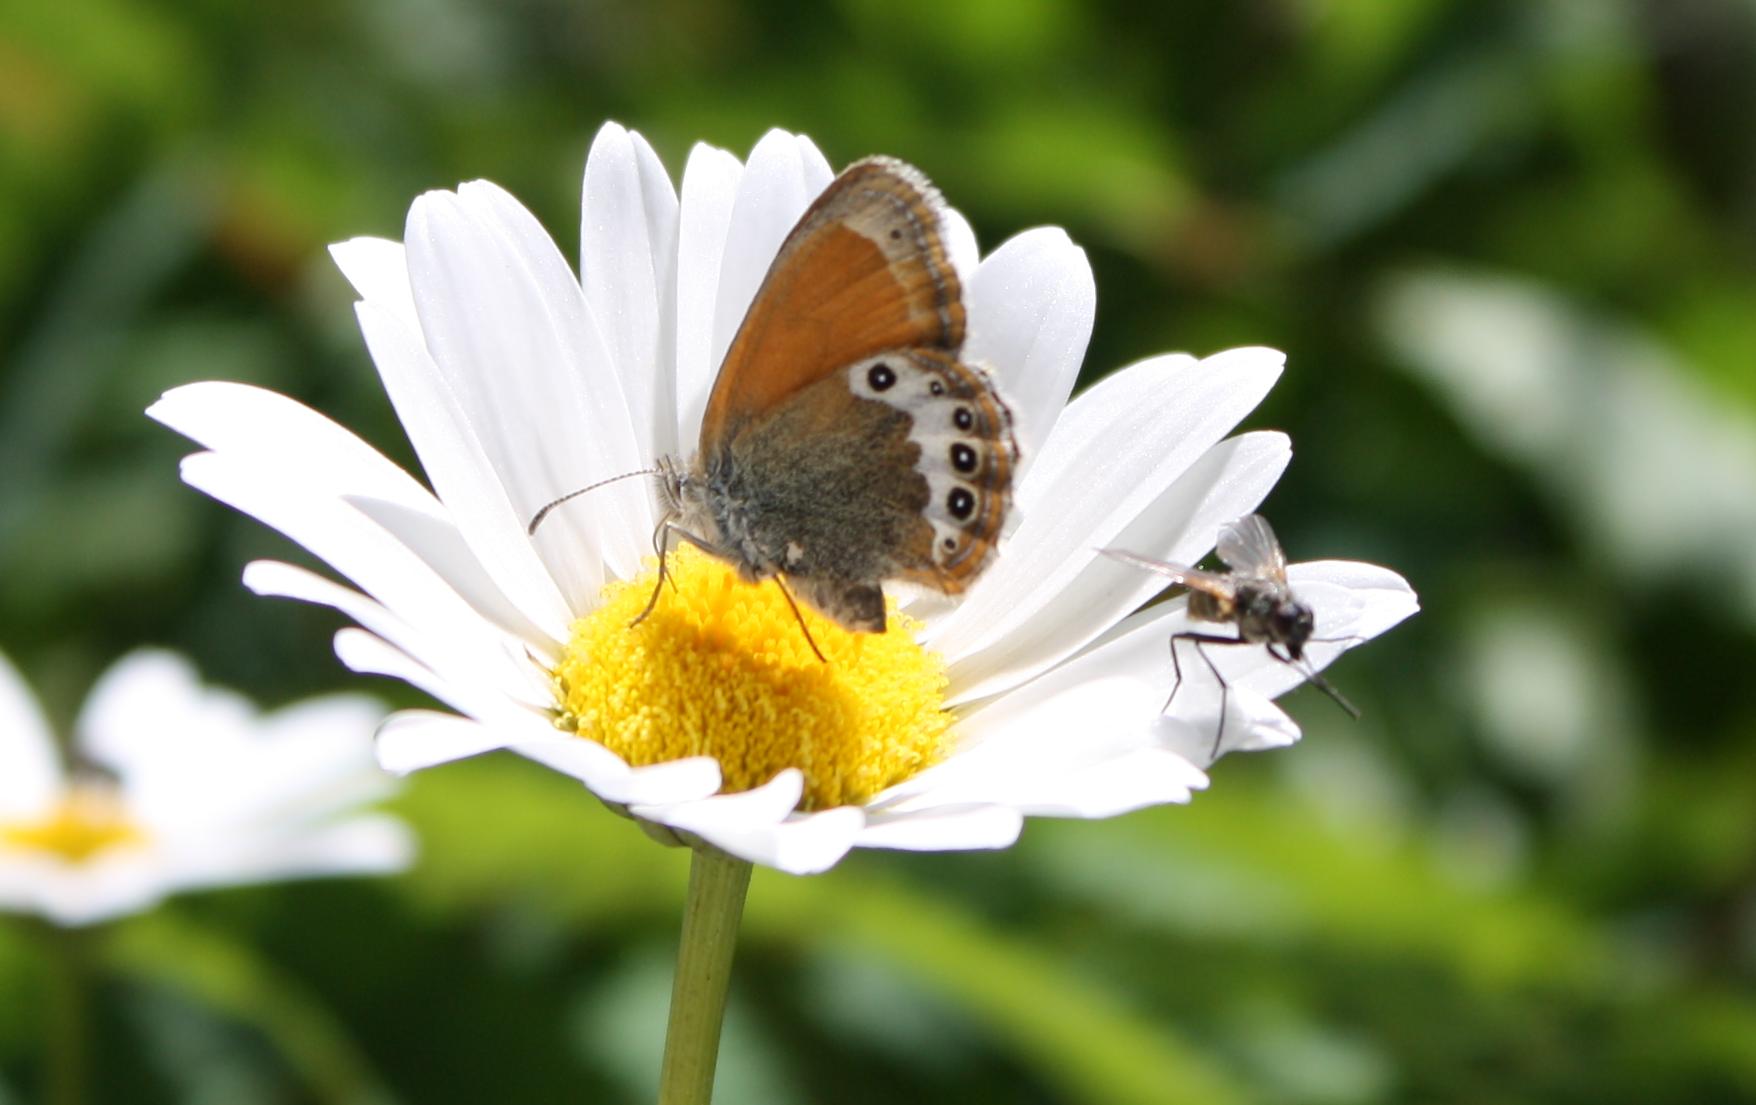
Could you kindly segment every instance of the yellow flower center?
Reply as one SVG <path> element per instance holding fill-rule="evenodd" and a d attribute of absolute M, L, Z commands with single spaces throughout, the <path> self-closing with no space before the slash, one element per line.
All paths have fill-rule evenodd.
<path fill-rule="evenodd" d="M 804 809 L 822 809 L 861 802 L 930 765 L 945 752 L 952 716 L 940 707 L 948 682 L 942 659 L 914 642 L 920 624 L 891 608 L 884 634 L 851 633 L 801 604 L 800 612 L 825 660 L 818 660 L 777 584 L 746 585 L 727 565 L 685 545 L 669 556 L 670 577 L 650 616 L 630 627 L 652 595 L 657 569 L 606 587 L 602 606 L 577 622 L 556 673 L 559 727 L 599 742 L 637 767 L 705 754 L 720 761 L 725 793 L 762 786 L 784 768 L 797 767 L 805 774 Z"/>
<path fill-rule="evenodd" d="M 109 849 L 143 842 L 145 834 L 127 818 L 112 789 L 105 785 L 76 783 L 56 806 L 36 821 L 0 824 L 0 844 L 33 851 L 50 853 L 69 863 L 82 863 Z"/>

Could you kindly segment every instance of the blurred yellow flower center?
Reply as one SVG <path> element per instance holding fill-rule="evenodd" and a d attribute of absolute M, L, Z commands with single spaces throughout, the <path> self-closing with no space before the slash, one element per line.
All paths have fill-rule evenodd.
<path fill-rule="evenodd" d="M 862 802 L 938 760 L 945 748 L 952 716 L 940 707 L 948 682 L 942 658 L 915 643 L 916 622 L 890 609 L 886 634 L 852 634 L 801 604 L 800 610 L 827 663 L 816 657 L 776 583 L 744 584 L 729 567 L 685 545 L 671 553 L 669 565 L 675 588 L 667 584 L 650 616 L 630 627 L 651 596 L 657 569 L 606 587 L 603 606 L 577 623 L 556 673 L 560 726 L 603 744 L 633 765 L 647 765 L 700 755 L 714 756 L 722 767 L 724 792 L 742 791 L 764 784 L 785 768 L 798 767 L 805 775 L 804 809 L 821 809 Z"/>
<path fill-rule="evenodd" d="M 0 843 L 22 849 L 50 853 L 69 863 L 82 863 L 107 849 L 142 842 L 145 834 L 127 818 L 110 787 L 100 785 L 75 784 L 61 802 L 36 821 L 0 824 Z"/>

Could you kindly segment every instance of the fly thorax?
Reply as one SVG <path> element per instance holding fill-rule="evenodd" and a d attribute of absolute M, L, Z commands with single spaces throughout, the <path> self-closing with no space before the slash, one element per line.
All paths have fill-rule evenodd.
<path fill-rule="evenodd" d="M 1236 592 L 1236 614 L 1241 638 L 1254 642 L 1269 642 L 1277 640 L 1274 624 L 1274 615 L 1283 600 L 1283 589 L 1265 581 L 1247 580 L 1239 583 Z"/>

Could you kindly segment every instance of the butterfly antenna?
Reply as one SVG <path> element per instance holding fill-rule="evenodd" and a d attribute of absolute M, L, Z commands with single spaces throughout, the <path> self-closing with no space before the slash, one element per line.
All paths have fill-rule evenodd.
<path fill-rule="evenodd" d="M 649 468 L 625 473 L 596 482 L 563 495 L 549 502 L 539 509 L 531 519 L 527 527 L 527 534 L 533 536 L 540 525 L 554 509 L 586 493 L 611 483 L 638 476 L 659 474 L 660 468 Z"/>
<path fill-rule="evenodd" d="M 827 659 L 815 642 L 797 604 L 779 575 L 774 577 L 776 583 L 787 602 L 808 644 L 820 662 L 828 663 Z"/>

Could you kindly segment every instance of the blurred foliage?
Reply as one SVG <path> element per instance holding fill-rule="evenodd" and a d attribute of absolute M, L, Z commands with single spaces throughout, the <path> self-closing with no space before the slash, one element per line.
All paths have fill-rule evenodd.
<path fill-rule="evenodd" d="M 1289 373 L 1251 424 L 1288 429 L 1300 453 L 1267 507 L 1294 557 L 1354 556 L 1399 567 L 1422 593 L 1426 612 L 1335 672 L 1367 717 L 1352 725 L 1308 691 L 1290 699 L 1308 734 L 1295 750 L 1224 762 L 1195 804 L 1093 824 L 1034 823 L 1014 851 L 974 856 L 860 856 L 817 879 L 757 876 L 722 1063 L 721 1102 L 1756 1102 L 1756 525 L 1756 9 L 1743 0 L 1265 0 L 1176 4 L 899 0 L 801 3 L 317 0 L 298 5 L 27 0 L 0 6 L 0 640 L 66 722 L 96 671 L 139 642 L 184 648 L 215 678 L 272 703 L 342 685 L 327 612 L 249 598 L 236 576 L 252 556 L 294 556 L 280 539 L 179 486 L 175 461 L 188 448 L 139 414 L 167 386 L 204 377 L 254 381 L 302 398 L 409 462 L 323 245 L 362 233 L 396 237 L 413 195 L 481 175 L 505 184 L 572 243 L 586 143 L 606 117 L 644 131 L 675 172 L 698 138 L 742 153 L 771 124 L 810 133 L 837 164 L 877 150 L 918 162 L 970 217 L 987 246 L 1039 221 L 1063 224 L 1091 253 L 1101 305 L 1085 380 L 1157 351 L 1271 343 L 1290 352 Z M 95 1099 L 136 1102 L 650 1100 L 684 863 L 536 766 L 492 758 L 414 779 L 400 804 L 426 840 L 422 866 L 405 878 L 204 894 L 98 935 Z M 36 1011 L 48 979 L 31 928 L 0 926 L 0 1102 L 33 1100 L 42 1075 Z"/>

